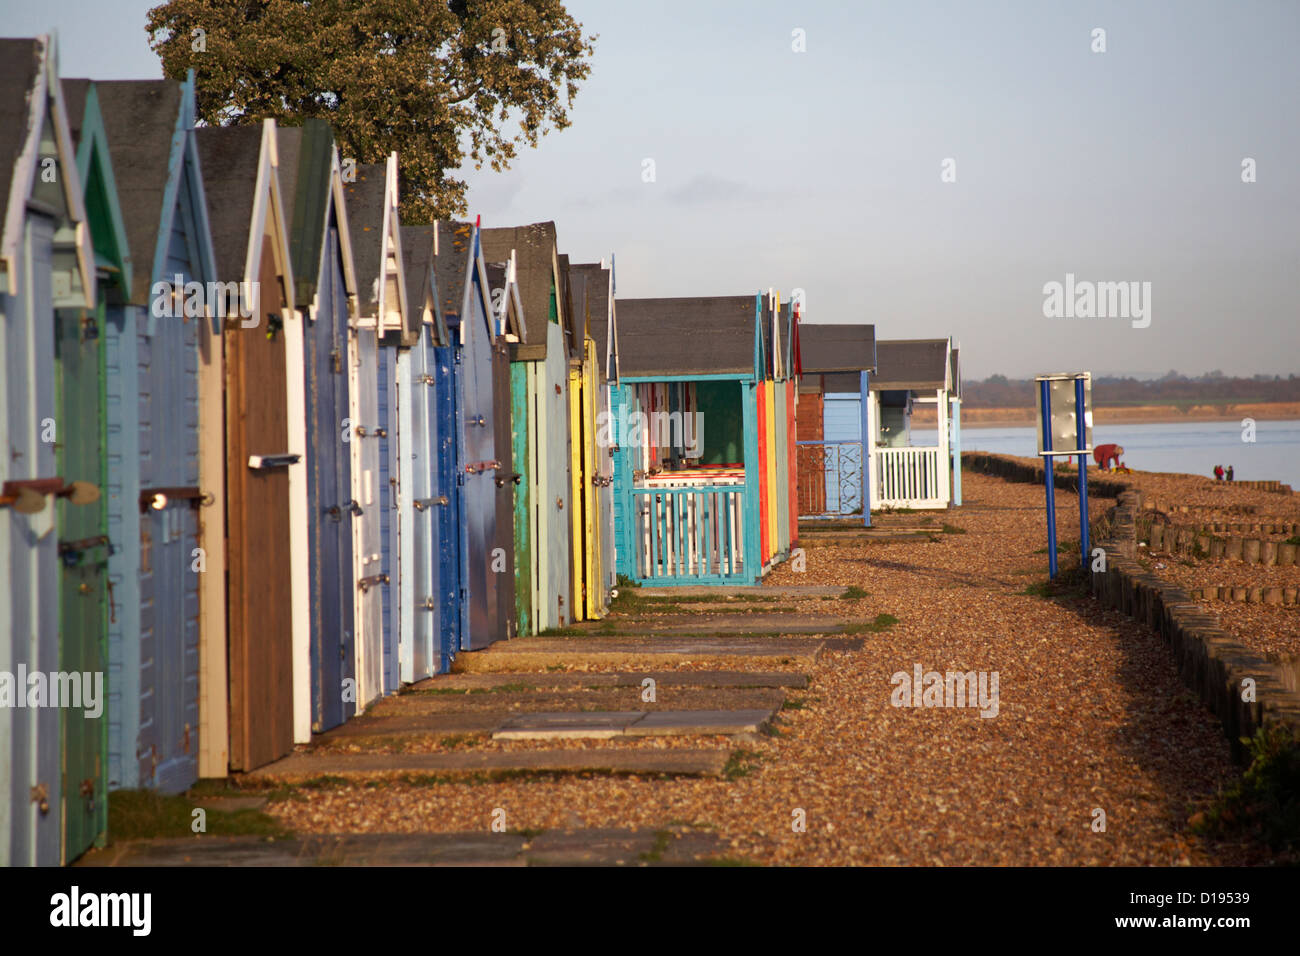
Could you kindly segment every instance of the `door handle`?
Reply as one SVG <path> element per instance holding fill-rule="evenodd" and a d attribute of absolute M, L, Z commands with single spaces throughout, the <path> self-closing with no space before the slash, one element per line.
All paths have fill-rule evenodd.
<path fill-rule="evenodd" d="M 248 467 L 253 470 L 267 470 L 291 466 L 298 463 L 302 456 L 298 454 L 283 453 L 272 455 L 250 455 L 248 461 Z"/>

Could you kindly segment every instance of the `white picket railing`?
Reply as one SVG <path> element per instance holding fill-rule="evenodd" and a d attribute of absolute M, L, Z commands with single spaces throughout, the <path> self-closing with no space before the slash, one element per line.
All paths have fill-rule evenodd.
<path fill-rule="evenodd" d="M 877 448 L 873 457 L 871 476 L 873 508 L 884 507 L 907 508 L 943 508 L 949 504 L 949 482 L 946 457 L 939 446 L 917 447 Z"/>

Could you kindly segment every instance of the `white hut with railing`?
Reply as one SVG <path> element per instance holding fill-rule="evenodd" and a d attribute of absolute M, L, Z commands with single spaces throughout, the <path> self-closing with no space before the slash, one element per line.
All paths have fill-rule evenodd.
<path fill-rule="evenodd" d="M 957 427 L 950 414 L 958 414 L 952 399 L 960 394 L 955 353 L 950 339 L 918 340 L 882 340 L 877 343 L 877 369 L 869 384 L 867 428 L 870 439 L 870 500 L 872 509 L 893 508 L 924 509 L 947 508 L 953 499 L 952 460 L 949 429 Z M 935 404 L 937 417 L 937 443 L 930 445 L 913 445 L 911 424 L 913 411 L 918 404 Z"/>

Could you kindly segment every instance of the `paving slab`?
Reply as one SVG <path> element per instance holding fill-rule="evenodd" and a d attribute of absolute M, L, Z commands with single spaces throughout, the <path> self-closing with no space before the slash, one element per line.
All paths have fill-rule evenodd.
<path fill-rule="evenodd" d="M 648 712 L 625 730 L 626 736 L 738 735 L 758 733 L 771 719 L 774 712 L 770 710 L 714 710 L 710 711 L 670 711 Z"/>
<path fill-rule="evenodd" d="M 440 675 L 408 686 L 410 692 L 446 689 L 493 689 L 505 686 L 523 685 L 535 689 L 569 689 L 585 687 L 639 687 L 645 678 L 653 678 L 659 687 L 778 688 L 805 689 L 809 683 L 806 675 L 786 672 L 709 671 L 687 672 L 646 670 L 612 673 L 459 673 Z M 410 695 L 384 698 L 384 703 L 402 700 Z"/>
<path fill-rule="evenodd" d="M 701 585 L 695 586 L 660 587 L 644 587 L 634 590 L 637 595 L 649 597 L 709 596 L 719 597 L 732 596 L 754 596 L 788 598 L 838 596 L 844 592 L 844 587 L 838 586 L 804 585 L 776 586 L 712 586 Z"/>
<path fill-rule="evenodd" d="M 751 613 L 731 614 L 690 614 L 687 620 L 681 620 L 682 614 L 663 615 L 659 617 L 644 614 L 623 618 L 609 619 L 591 626 L 589 633 L 580 636 L 609 634 L 612 626 L 613 634 L 661 635 L 682 634 L 770 634 L 775 635 L 833 633 L 842 630 L 846 623 L 843 617 L 788 613 L 773 614 L 756 611 Z"/>
<path fill-rule="evenodd" d="M 688 662 L 721 664 L 739 658 L 767 667 L 792 663 L 810 667 L 820 656 L 822 641 L 810 638 L 686 637 L 641 638 L 628 636 L 610 637 L 587 636 L 579 638 L 520 638 L 495 644 L 484 650 L 459 654 L 453 666 L 459 673 L 508 672 L 555 667 L 607 666 L 624 668 L 649 667 Z"/>
<path fill-rule="evenodd" d="M 522 855 L 526 840 L 521 834 L 486 832 L 437 834 L 377 834 L 313 835 L 272 840 L 255 837 L 203 837 L 134 841 L 84 856 L 77 866 L 147 866 L 154 867 L 197 866 L 227 867 L 234 866 L 287 867 L 329 865 L 361 866 L 372 865 L 527 865 Z"/>
<path fill-rule="evenodd" d="M 252 779 L 307 779 L 320 776 L 362 776 L 388 773 L 411 774 L 467 774 L 499 771 L 546 772 L 602 772 L 647 774 L 719 775 L 727 763 L 727 751 L 682 748 L 671 750 L 624 750 L 612 749 L 481 752 L 365 754 L 317 754 L 295 753 L 244 775 Z"/>
<path fill-rule="evenodd" d="M 548 831 L 532 839 L 525 849 L 525 856 L 531 866 L 697 865 L 721 854 L 722 844 L 717 834 L 702 831 L 594 829 Z"/>
<path fill-rule="evenodd" d="M 642 713 L 634 711 L 621 712 L 559 713 L 540 713 L 522 714 L 506 719 L 492 735 L 494 740 L 610 739 L 624 735 L 627 727 L 641 719 Z"/>
<path fill-rule="evenodd" d="M 500 716 L 489 713 L 425 713 L 421 714 L 384 714 L 355 718 L 322 734 L 312 736 L 314 741 L 353 737 L 396 735 L 415 733 L 431 734 L 444 733 L 488 733 L 500 724 Z M 387 700 L 379 702 L 380 707 L 388 704 Z"/>
<path fill-rule="evenodd" d="M 662 830 L 595 828 L 545 832 L 530 839 L 521 834 L 468 831 L 448 833 L 311 835 L 270 840 L 252 836 L 155 839 L 117 843 L 105 849 L 90 851 L 73 865 L 79 867 L 205 867 L 404 866 L 609 866 L 700 865 L 721 854 L 721 839 L 713 832 L 675 828 Z"/>

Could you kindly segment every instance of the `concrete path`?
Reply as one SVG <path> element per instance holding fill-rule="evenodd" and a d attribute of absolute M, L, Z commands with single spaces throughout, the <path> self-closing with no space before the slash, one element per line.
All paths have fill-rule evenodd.
<path fill-rule="evenodd" d="M 463 751 L 444 753 L 370 753 L 361 754 L 295 753 L 243 776 L 255 780 L 298 780 L 324 776 L 366 776 L 380 774 L 474 774 L 497 772 L 575 773 L 598 772 L 717 776 L 723 771 L 729 756 L 727 751 L 689 749 L 653 750 L 602 749 L 575 750 L 499 751 Z"/>
<path fill-rule="evenodd" d="M 640 687 L 646 678 L 651 678 L 662 688 L 806 688 L 808 683 L 806 675 L 786 672 L 710 671 L 700 672 L 636 671 L 613 673 L 463 673 L 443 675 L 410 685 L 409 690 L 412 694 L 422 691 L 459 689 L 474 690 L 513 686 L 537 689 L 560 689 L 594 687 Z"/>
<path fill-rule="evenodd" d="M 822 651 L 822 642 L 813 638 L 687 637 L 642 638 L 622 636 L 604 639 L 589 635 L 575 638 L 533 637 L 500 642 L 484 650 L 458 656 L 453 666 L 457 673 L 515 672 L 559 667 L 593 665 L 624 668 L 655 667 L 689 662 L 714 663 L 725 669 L 729 660 L 744 658 L 751 664 L 767 667 L 795 664 L 809 666 L 816 661 Z"/>
<path fill-rule="evenodd" d="M 473 831 L 439 834 L 355 834 L 321 835 L 272 840 L 254 837 L 211 837 L 133 841 L 90 853 L 75 865 L 94 867 L 254 866 L 271 867 L 330 866 L 555 866 L 607 866 L 706 865 L 720 858 L 722 842 L 711 832 L 676 827 L 661 829 L 588 829 L 547 831 L 531 837 L 522 833 Z"/>
<path fill-rule="evenodd" d="M 665 710 L 652 712 L 641 711 L 619 712 L 522 714 L 503 723 L 492 735 L 495 740 L 610 739 L 618 737 L 739 735 L 757 733 L 771 721 L 774 712 L 770 710 L 675 711 Z"/>

